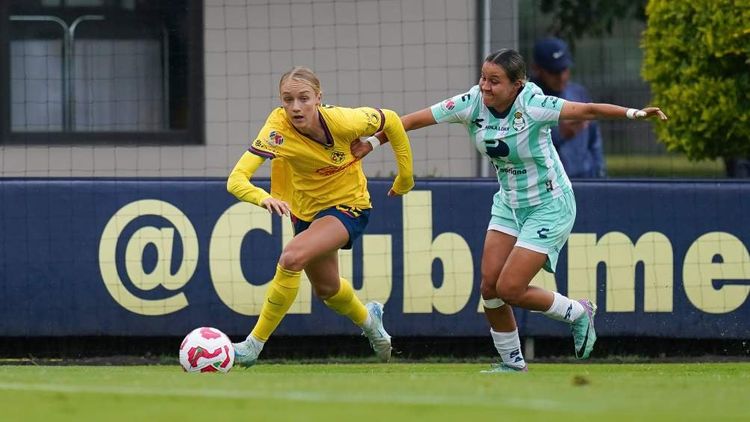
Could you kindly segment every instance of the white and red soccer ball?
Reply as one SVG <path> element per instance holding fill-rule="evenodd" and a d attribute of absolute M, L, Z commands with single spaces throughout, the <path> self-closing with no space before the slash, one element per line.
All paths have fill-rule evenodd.
<path fill-rule="evenodd" d="M 179 358 L 181 365 L 186 372 L 227 372 L 232 368 L 234 361 L 234 349 L 229 338 L 222 332 L 216 328 L 208 327 L 199 327 L 190 332 L 181 343 L 179 353 Z"/>

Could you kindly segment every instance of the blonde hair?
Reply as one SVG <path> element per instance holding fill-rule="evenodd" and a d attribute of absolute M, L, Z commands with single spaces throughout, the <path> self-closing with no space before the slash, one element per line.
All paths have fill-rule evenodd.
<path fill-rule="evenodd" d="M 312 70 L 306 67 L 296 66 L 282 76 L 279 83 L 279 92 L 283 84 L 289 79 L 305 83 L 311 87 L 316 94 L 320 94 L 322 93 L 319 79 Z"/>

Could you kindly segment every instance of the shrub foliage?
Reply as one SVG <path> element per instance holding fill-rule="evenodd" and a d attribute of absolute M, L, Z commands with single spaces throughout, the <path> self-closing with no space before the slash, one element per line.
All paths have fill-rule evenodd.
<path fill-rule="evenodd" d="M 646 9 L 648 23 L 643 40 L 645 51 L 643 76 L 651 86 L 654 104 L 659 105 L 669 116 L 670 120 L 664 124 L 655 125 L 659 139 L 671 151 L 682 152 L 693 160 L 750 156 L 750 0 L 650 0 Z"/>

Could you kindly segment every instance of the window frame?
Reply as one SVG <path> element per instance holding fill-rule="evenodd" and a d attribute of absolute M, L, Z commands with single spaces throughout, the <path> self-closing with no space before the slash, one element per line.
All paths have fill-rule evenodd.
<path fill-rule="evenodd" d="M 162 131 L 56 131 L 12 132 L 11 126 L 10 35 L 10 2 L 0 2 L 0 145 L 47 145 L 52 146 L 97 145 L 121 146 L 136 145 L 205 145 L 205 102 L 204 79 L 204 0 L 187 0 L 188 55 L 187 64 L 187 103 L 188 107 L 186 128 Z"/>

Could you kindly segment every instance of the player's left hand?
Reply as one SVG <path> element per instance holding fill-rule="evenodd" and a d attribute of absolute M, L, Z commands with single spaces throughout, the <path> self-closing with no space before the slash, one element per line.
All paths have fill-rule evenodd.
<path fill-rule="evenodd" d="M 261 206 L 266 208 L 270 214 L 275 213 L 280 216 L 289 216 L 291 213 L 291 209 L 288 203 L 282 200 L 277 199 L 272 197 L 269 197 L 261 202 Z"/>

